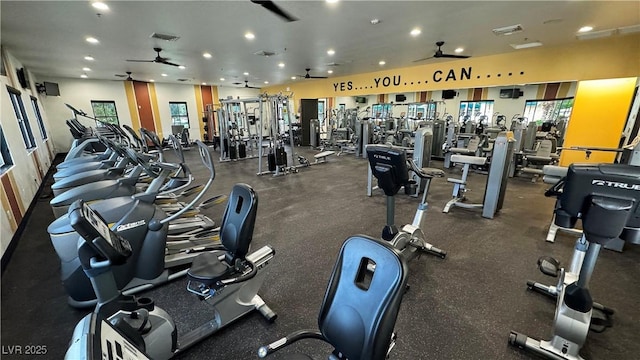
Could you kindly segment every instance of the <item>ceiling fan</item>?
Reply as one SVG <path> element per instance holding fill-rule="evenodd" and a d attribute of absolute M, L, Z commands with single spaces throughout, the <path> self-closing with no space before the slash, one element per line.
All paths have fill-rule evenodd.
<path fill-rule="evenodd" d="M 251 0 L 252 3 L 257 4 L 263 7 L 276 15 L 280 17 L 285 21 L 290 22 L 296 21 L 299 19 L 294 16 L 288 13 L 283 10 L 272 1 L 258 0 Z"/>
<path fill-rule="evenodd" d="M 154 60 L 134 60 L 128 59 L 125 61 L 132 62 L 150 62 L 163 64 L 168 65 L 175 66 L 177 67 L 181 65 L 174 63 L 173 63 L 169 61 L 168 62 L 169 58 L 165 58 L 160 56 L 160 52 L 162 51 L 162 49 L 157 47 L 153 49 L 156 51 L 157 55 Z"/>
<path fill-rule="evenodd" d="M 259 89 L 261 88 L 259 87 L 249 86 L 248 84 L 248 80 L 245 80 L 244 83 L 244 88 Z M 240 82 L 234 82 L 233 85 L 242 85 L 242 83 Z"/>
<path fill-rule="evenodd" d="M 304 75 L 298 75 L 306 79 L 325 79 L 328 77 L 324 76 L 311 76 L 309 73 L 311 69 L 310 68 L 306 68 L 306 74 Z"/>
<path fill-rule="evenodd" d="M 416 60 L 414 60 L 414 62 L 418 62 L 434 58 L 453 58 L 460 59 L 469 58 L 470 56 L 463 55 L 447 54 L 443 53 L 441 49 L 441 47 L 446 43 L 443 41 L 437 41 L 436 44 L 438 48 L 434 54 L 433 56 Z"/>
<path fill-rule="evenodd" d="M 126 75 L 122 74 L 115 74 L 116 77 L 124 78 L 125 76 L 126 78 L 125 80 L 131 81 L 135 80 L 131 77 L 132 72 L 127 70 Z"/>

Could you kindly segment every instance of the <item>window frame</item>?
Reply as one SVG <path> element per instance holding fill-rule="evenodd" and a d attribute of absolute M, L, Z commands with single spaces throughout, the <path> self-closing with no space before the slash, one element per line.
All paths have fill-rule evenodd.
<path fill-rule="evenodd" d="M 469 115 L 469 120 L 478 125 L 482 116 L 486 116 L 486 125 L 492 125 L 495 104 L 495 100 L 465 100 L 459 102 L 459 123 L 463 123 L 463 120 L 466 115 Z M 473 114 L 469 114 L 470 109 L 473 110 Z M 463 111 L 463 104 L 464 106 L 465 109 Z M 474 106 L 467 106 L 470 104 Z M 478 113 L 480 110 L 481 114 Z"/>
<path fill-rule="evenodd" d="M 550 121 L 555 124 L 563 117 L 568 120 L 571 114 L 575 101 L 575 97 L 563 97 L 565 98 L 545 99 L 540 99 L 526 100 L 523 111 L 523 116 L 526 117 L 528 122 L 534 121 L 539 126 L 546 121 Z M 540 103 L 556 103 L 551 111 L 551 116 L 548 118 L 543 118 L 539 120 L 534 118 L 537 112 L 538 106 L 544 105 Z M 563 107 L 567 102 L 571 102 L 570 107 Z M 534 115 L 530 117 L 531 114 Z"/>
<path fill-rule="evenodd" d="M 91 106 L 93 114 L 95 119 L 97 119 L 96 124 L 99 127 L 105 127 L 104 123 L 112 124 L 118 126 L 119 126 L 119 118 L 115 101 L 111 100 L 91 100 Z M 113 105 L 113 109 L 115 116 L 96 115 L 96 109 L 94 105 Z M 106 119 L 112 119 L 115 118 L 115 123 Z"/>
<path fill-rule="evenodd" d="M 14 165 L 14 164 L 10 149 L 6 140 L 1 124 L 0 125 L 0 174 L 3 174 Z"/>
<path fill-rule="evenodd" d="M 41 136 L 42 136 L 43 141 L 48 139 L 48 136 L 44 122 L 40 111 L 37 98 L 33 96 L 30 96 L 32 106 L 34 113 L 36 117 L 36 120 L 39 126 Z"/>
<path fill-rule="evenodd" d="M 29 151 L 31 151 L 37 148 L 37 144 L 33 135 L 28 117 L 22 99 L 20 91 L 12 87 L 6 86 L 9 94 L 10 100 L 13 106 L 17 121 L 25 144 L 25 148 Z"/>
<path fill-rule="evenodd" d="M 169 104 L 169 108 L 171 120 L 171 126 L 182 126 L 187 129 L 190 128 L 189 114 L 188 109 L 187 102 L 185 101 L 170 101 Z M 173 106 L 171 105 L 184 105 L 185 114 L 174 114 L 173 111 Z M 180 121 L 180 123 L 176 123 L 176 118 L 181 119 L 186 119 L 186 123 L 185 125 L 184 121 Z"/>

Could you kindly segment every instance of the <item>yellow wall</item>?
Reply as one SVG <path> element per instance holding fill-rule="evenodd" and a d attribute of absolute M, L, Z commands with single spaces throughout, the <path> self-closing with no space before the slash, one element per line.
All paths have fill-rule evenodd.
<path fill-rule="evenodd" d="M 440 61 L 436 60 L 424 65 L 326 79 L 300 80 L 287 84 L 263 88 L 263 92 L 271 94 L 288 91 L 293 92 L 296 99 L 309 98 L 325 98 L 339 96 L 355 96 L 401 92 L 412 92 L 447 89 L 456 89 L 538 83 L 617 78 L 621 78 L 640 75 L 640 33 L 603 39 L 580 41 L 570 46 L 546 47 L 511 52 L 503 54 L 450 61 Z"/>
<path fill-rule="evenodd" d="M 564 149 L 572 146 L 618 148 L 620 137 L 626 121 L 637 78 L 631 78 L 583 81 L 579 82 L 572 111 L 563 145 Z M 611 152 L 593 152 L 587 161 L 584 151 L 573 151 L 563 150 L 561 154 L 560 165 L 567 166 L 574 162 L 613 163 L 616 153 Z"/>

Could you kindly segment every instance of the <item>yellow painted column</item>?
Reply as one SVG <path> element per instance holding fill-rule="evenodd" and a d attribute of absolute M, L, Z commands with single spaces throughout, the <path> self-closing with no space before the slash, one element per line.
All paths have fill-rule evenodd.
<path fill-rule="evenodd" d="M 140 129 L 141 125 L 137 108 L 137 104 L 134 90 L 132 81 L 123 81 L 124 86 L 129 110 L 132 123 L 132 128 L 136 131 Z"/>
<path fill-rule="evenodd" d="M 584 81 L 579 81 L 572 111 L 563 144 L 563 148 L 568 148 L 573 146 L 614 148 L 618 147 L 633 95 L 637 78 L 627 78 Z M 572 151 L 565 149 L 561 153 L 560 166 L 568 166 L 573 163 L 612 163 L 616 156 L 615 152 L 594 151 L 587 160 L 584 151 Z"/>
<path fill-rule="evenodd" d="M 163 130 L 158 103 L 156 91 L 154 83 L 148 83 L 148 86 L 152 108 L 154 123 L 155 127 L 155 131 L 159 138 L 163 140 Z"/>
<path fill-rule="evenodd" d="M 194 92 L 196 101 L 197 113 L 197 120 L 199 125 L 200 133 L 201 134 L 205 134 L 204 125 L 205 125 L 201 118 L 203 118 L 205 114 L 204 113 L 205 110 L 203 105 L 202 94 L 202 90 L 200 85 L 194 85 Z"/>

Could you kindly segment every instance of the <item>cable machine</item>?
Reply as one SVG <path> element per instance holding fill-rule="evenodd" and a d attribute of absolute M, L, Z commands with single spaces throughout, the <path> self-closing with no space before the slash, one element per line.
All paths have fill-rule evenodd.
<path fill-rule="evenodd" d="M 260 139 L 265 139 L 263 131 L 268 131 L 268 145 L 266 150 L 267 162 L 267 169 L 264 168 L 263 156 L 265 155 L 265 146 L 259 146 L 258 170 L 257 175 L 271 174 L 274 176 L 284 175 L 297 172 L 297 166 L 293 166 L 294 160 L 294 137 L 292 123 L 293 122 L 291 105 L 292 95 L 269 95 L 265 94 L 261 96 L 260 107 L 261 119 L 264 119 L 264 126 L 260 126 Z M 290 157 L 285 148 L 288 142 L 290 149 L 291 155 Z M 297 157 L 301 162 L 301 166 L 307 166 L 302 164 L 301 157 Z"/>
<path fill-rule="evenodd" d="M 220 158 L 221 162 L 254 158 L 260 153 L 259 149 L 261 144 L 262 132 L 262 126 L 256 124 L 262 119 L 255 113 L 256 107 L 260 115 L 262 112 L 263 100 L 260 98 L 249 98 L 247 99 L 231 99 L 221 100 L 221 107 L 218 111 L 218 134 L 220 138 L 220 147 L 221 145 Z M 256 135 L 256 127 L 260 127 L 260 137 Z M 250 109 L 247 105 L 255 105 Z"/>

